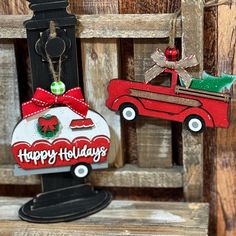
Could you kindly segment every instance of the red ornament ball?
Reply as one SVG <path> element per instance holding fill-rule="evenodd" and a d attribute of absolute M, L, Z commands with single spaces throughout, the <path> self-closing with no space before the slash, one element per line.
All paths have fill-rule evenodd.
<path fill-rule="evenodd" d="M 165 55 L 168 61 L 177 61 L 179 58 L 179 51 L 176 47 L 170 48 L 172 47 L 167 47 L 165 51 Z"/>

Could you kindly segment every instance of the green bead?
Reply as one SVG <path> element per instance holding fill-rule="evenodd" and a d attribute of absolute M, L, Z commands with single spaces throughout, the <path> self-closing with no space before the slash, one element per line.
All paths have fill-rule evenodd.
<path fill-rule="evenodd" d="M 61 95 L 65 93 L 66 89 L 65 84 L 61 81 L 57 81 L 59 82 L 53 82 L 51 85 L 51 92 L 55 95 Z"/>

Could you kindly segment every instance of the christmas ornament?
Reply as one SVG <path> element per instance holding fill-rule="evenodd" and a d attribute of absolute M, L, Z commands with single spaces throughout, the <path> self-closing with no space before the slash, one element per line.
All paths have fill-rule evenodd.
<path fill-rule="evenodd" d="M 43 89 L 38 88 L 33 96 L 32 100 L 22 105 L 23 116 L 24 118 L 16 127 L 13 133 L 12 140 L 12 149 L 13 155 L 18 165 L 15 171 L 15 175 L 25 175 L 35 173 L 39 174 L 72 171 L 72 174 L 80 178 L 86 177 L 92 169 L 108 168 L 108 153 L 110 145 L 110 135 L 109 128 L 104 118 L 97 113 L 88 109 L 88 105 L 84 101 L 79 87 L 68 91 L 63 95 L 56 96 Z M 82 168 L 78 175 L 77 165 Z M 51 107 L 56 105 L 57 107 Z"/>
<path fill-rule="evenodd" d="M 204 73 L 202 80 L 193 78 L 185 69 L 186 68 L 194 66 L 198 64 L 195 55 L 178 60 L 178 50 L 173 48 L 167 48 L 165 54 L 158 49 L 151 57 L 156 64 L 146 71 L 143 83 L 116 79 L 111 80 L 108 86 L 108 92 L 109 96 L 106 102 L 106 106 L 112 110 L 119 110 L 123 118 L 129 121 L 136 119 L 138 115 L 160 118 L 184 123 L 189 131 L 194 133 L 198 133 L 203 131 L 205 127 L 220 127 L 227 128 L 229 125 L 229 116 L 230 94 L 220 92 L 224 88 L 230 89 L 230 88 L 236 76 L 224 75 L 216 78 Z"/>
<path fill-rule="evenodd" d="M 88 106 L 84 101 L 80 88 L 77 87 L 68 91 L 63 95 L 56 96 L 43 89 L 38 88 L 30 101 L 22 105 L 23 119 L 15 128 L 12 138 L 12 149 L 13 155 L 18 165 L 15 170 L 15 175 L 41 174 L 46 173 L 64 172 L 71 171 L 73 175 L 82 178 L 86 177 L 92 169 L 108 168 L 108 164 L 107 160 L 110 143 L 110 135 L 109 128 L 104 119 L 96 112 L 88 110 Z M 59 105 L 67 105 L 65 106 L 57 106 Z"/>

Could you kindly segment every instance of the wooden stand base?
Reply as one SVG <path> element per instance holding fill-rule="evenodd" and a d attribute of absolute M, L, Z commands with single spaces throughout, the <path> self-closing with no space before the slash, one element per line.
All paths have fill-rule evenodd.
<path fill-rule="evenodd" d="M 53 223 L 70 221 L 82 218 L 88 216 L 101 210 L 108 206 L 111 201 L 111 194 L 105 191 L 101 190 L 95 190 L 91 185 L 87 184 L 82 184 L 75 186 L 64 188 L 42 193 L 38 195 L 33 199 L 28 202 L 21 207 L 19 211 L 19 217 L 23 220 L 30 222 L 37 223 Z"/>

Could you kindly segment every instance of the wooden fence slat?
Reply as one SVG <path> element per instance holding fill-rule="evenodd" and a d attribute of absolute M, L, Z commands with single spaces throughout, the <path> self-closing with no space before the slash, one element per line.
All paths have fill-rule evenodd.
<path fill-rule="evenodd" d="M 223 235 L 228 236 L 236 235 L 236 199 L 235 195 L 236 189 L 236 140 L 235 136 L 236 124 L 236 85 L 234 84 L 232 100 L 231 101 L 231 123 L 229 129 L 217 129 L 216 134 L 216 143 L 215 170 L 216 182 L 212 184 L 216 192 L 217 196 L 214 208 L 216 212 L 217 236 Z M 236 4 L 235 2 L 230 6 L 220 6 L 218 9 L 218 70 L 219 74 L 223 72 L 231 74 L 236 74 Z M 214 198 L 212 202 L 214 205 Z"/>
<path fill-rule="evenodd" d="M 85 96 L 92 109 L 94 109 L 103 115 L 109 125 L 111 134 L 111 148 L 109 152 L 109 163 L 117 167 L 121 167 L 123 164 L 123 157 L 121 139 L 121 131 L 120 116 L 112 111 L 105 107 L 105 102 L 108 97 L 107 88 L 108 82 L 113 78 L 117 78 L 119 65 L 118 64 L 118 46 L 117 41 L 113 39 L 99 40 L 97 39 L 92 41 L 82 40 L 81 44 L 82 52 L 83 70 L 83 74 L 85 90 Z"/>
<path fill-rule="evenodd" d="M 124 163 L 124 158 L 122 149 L 121 132 L 120 116 L 112 111 L 105 107 L 105 102 L 108 97 L 107 88 L 108 83 L 111 79 L 119 77 L 119 47 L 117 39 L 94 39 L 92 40 L 81 40 L 81 44 L 83 73 L 83 78 L 85 90 L 85 95 L 86 99 L 92 108 L 102 114 L 108 123 L 110 128 L 111 134 L 111 147 L 109 153 L 109 162 L 110 166 L 122 167 Z M 88 5 L 88 0 L 84 1 L 81 1 L 81 9 L 83 9 L 82 13 L 99 13 L 103 14 L 110 13 L 118 13 L 118 1 L 113 1 L 112 6 L 105 8 L 105 11 L 103 11 L 97 6 L 108 3 L 105 1 L 100 1 L 98 5 L 97 1 L 90 0 Z"/>
<path fill-rule="evenodd" d="M 203 135 L 193 135 L 188 131 L 184 128 L 182 132 L 183 144 L 183 155 L 184 177 L 184 189 L 185 199 L 189 201 L 201 201 L 203 193 Z M 189 69 L 190 73 L 198 77 L 200 76 L 203 69 L 203 12 L 204 8 L 203 1 L 201 0 L 190 1 L 186 0 L 182 0 L 181 6 L 182 18 L 183 33 L 182 40 L 182 56 L 196 55 L 199 62 L 199 67 L 194 68 L 190 70 Z"/>
<path fill-rule="evenodd" d="M 173 14 L 108 14 L 106 15 L 81 15 L 77 16 L 78 20 L 78 25 L 76 35 L 79 38 L 163 38 L 168 37 L 169 33 L 168 27 L 169 25 L 169 20 Z M 26 33 L 23 24 L 24 21 L 31 18 L 31 16 L 20 15 L 16 16 L 12 15 L 1 16 L 0 27 L 0 38 L 26 38 Z M 177 26 L 177 36 L 180 37 L 182 32 L 181 27 L 181 23 L 178 19 Z"/>
<path fill-rule="evenodd" d="M 171 168 L 140 168 L 135 165 L 128 164 L 123 167 L 118 169 L 114 169 L 94 171 L 91 174 L 88 178 L 89 182 L 96 186 L 119 187 L 138 187 L 161 188 L 180 188 L 183 186 L 182 171 L 182 167 L 178 166 Z M 39 176 L 23 176 L 19 177 L 13 176 L 13 165 L 2 165 L 0 168 L 0 184 L 23 185 L 35 185 L 40 184 Z"/>
<path fill-rule="evenodd" d="M 128 0 L 130 1 L 124 0 L 119 0 L 120 6 L 120 10 L 122 13 L 131 14 L 137 13 L 142 14 L 151 14 L 155 13 L 159 14 L 160 13 L 175 12 L 175 10 L 180 8 L 180 0 L 154 0 L 156 1 L 150 0 Z"/>
<path fill-rule="evenodd" d="M 0 136 L 0 164 L 14 163 L 14 160 L 11 154 L 10 144 L 11 142 L 11 135 L 14 128 L 16 124 L 20 118 L 20 113 L 19 100 L 18 87 L 16 66 L 14 45 L 10 42 L 6 42 L 4 43 L 0 41 L 0 89 L 1 93 L 0 100 L 0 131 L 1 129 Z"/>
<path fill-rule="evenodd" d="M 17 211 L 20 206 L 25 203 L 29 199 L 0 198 L 0 226 L 2 235 L 39 235 L 43 236 L 50 235 L 56 235 L 60 236 L 65 235 L 75 236 L 79 235 L 88 236 L 114 236 L 128 235 L 133 236 L 137 235 L 141 236 L 168 235 L 172 236 L 180 235 L 203 236 L 207 236 L 208 214 L 208 204 L 195 203 L 187 204 L 189 203 L 158 202 L 124 201 L 114 201 L 105 209 L 91 216 L 72 222 L 56 224 L 36 224 L 20 221 L 17 217 Z"/>
<path fill-rule="evenodd" d="M 137 131 L 137 139 L 138 161 L 140 167 L 168 167 L 172 166 L 172 155 L 171 122 L 164 120 L 154 118 L 140 117 L 139 118 L 136 123 Z M 154 64 L 151 58 L 151 54 L 158 48 L 165 50 L 166 46 L 167 46 L 166 41 L 162 41 L 157 39 L 153 40 L 138 39 L 134 39 L 134 54 L 135 76 L 135 80 L 138 81 L 144 82 L 144 75 L 146 70 L 150 68 Z"/>
<path fill-rule="evenodd" d="M 31 12 L 28 6 L 29 4 L 30 3 L 25 0 L 4 0 L 0 1 L 0 15 L 12 15 L 25 14 L 29 14 Z"/>

